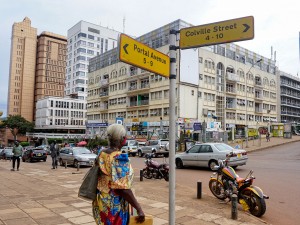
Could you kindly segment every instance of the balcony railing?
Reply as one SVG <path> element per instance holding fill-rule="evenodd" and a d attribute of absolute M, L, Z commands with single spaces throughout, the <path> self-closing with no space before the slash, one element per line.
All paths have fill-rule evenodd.
<path fill-rule="evenodd" d="M 230 93 L 234 93 L 235 94 L 236 93 L 236 89 L 232 87 L 226 87 L 226 92 Z"/>
<path fill-rule="evenodd" d="M 136 90 L 137 89 L 137 85 L 133 85 L 128 88 L 129 91 Z"/>
<path fill-rule="evenodd" d="M 100 80 L 99 85 L 102 86 L 108 85 L 108 79 L 102 79 L 104 80 Z"/>
<path fill-rule="evenodd" d="M 108 96 L 108 92 L 102 92 L 98 95 L 101 97 Z"/>
<path fill-rule="evenodd" d="M 237 74 L 233 73 L 227 72 L 227 74 L 226 78 L 231 81 L 238 82 L 239 80 L 239 76 Z"/>

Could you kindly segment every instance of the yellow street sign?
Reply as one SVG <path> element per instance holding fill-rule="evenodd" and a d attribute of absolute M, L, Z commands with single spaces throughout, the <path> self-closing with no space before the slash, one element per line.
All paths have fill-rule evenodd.
<path fill-rule="evenodd" d="M 170 72 L 170 58 L 166 55 L 152 48 L 151 48 L 124 34 L 120 34 L 119 51 L 119 57 L 120 61 L 133 65 L 152 72 L 169 78 Z"/>
<path fill-rule="evenodd" d="M 214 23 L 203 25 L 180 29 L 180 49 L 185 49 L 192 48 L 209 45 L 219 44 L 223 43 L 234 42 L 252 39 L 254 38 L 254 19 L 253 15 L 248 17 L 245 17 Z"/>

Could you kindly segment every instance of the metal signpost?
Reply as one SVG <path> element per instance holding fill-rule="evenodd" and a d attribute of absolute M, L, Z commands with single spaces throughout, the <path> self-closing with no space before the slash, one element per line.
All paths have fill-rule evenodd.
<path fill-rule="evenodd" d="M 175 156 L 176 126 L 175 114 L 176 92 L 176 49 L 184 49 L 193 48 L 201 46 L 218 44 L 223 43 L 246 40 L 254 38 L 254 18 L 251 16 L 222 22 L 181 29 L 180 31 L 176 30 L 170 30 L 169 43 L 170 57 L 158 51 L 147 46 L 124 34 L 120 34 L 119 45 L 119 57 L 120 61 L 133 65 L 152 72 L 170 78 L 169 97 L 169 145 L 170 149 L 169 156 L 170 173 L 169 180 L 169 225 L 175 225 Z M 176 38 L 178 33 L 180 33 L 179 48 L 176 44 Z M 206 124 L 204 121 L 202 125 L 203 132 L 205 132 Z"/>

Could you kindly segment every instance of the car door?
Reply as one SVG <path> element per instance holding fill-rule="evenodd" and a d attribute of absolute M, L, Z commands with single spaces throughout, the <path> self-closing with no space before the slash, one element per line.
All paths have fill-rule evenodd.
<path fill-rule="evenodd" d="M 198 156 L 200 149 L 200 145 L 196 145 L 194 146 L 187 151 L 186 152 L 183 157 L 184 157 L 183 159 L 184 165 L 191 166 L 199 166 L 198 160 Z"/>
<path fill-rule="evenodd" d="M 209 162 L 212 157 L 213 159 L 213 150 L 211 146 L 206 144 L 202 144 L 198 155 L 198 159 L 199 165 L 204 167 L 208 167 Z"/>

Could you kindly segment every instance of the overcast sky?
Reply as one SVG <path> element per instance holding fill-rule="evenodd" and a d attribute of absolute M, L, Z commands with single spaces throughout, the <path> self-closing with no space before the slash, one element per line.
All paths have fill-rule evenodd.
<path fill-rule="evenodd" d="M 198 25 L 216 22 L 248 16 L 254 16 L 255 32 L 255 36 L 253 40 L 238 42 L 237 44 L 268 58 L 271 58 L 271 45 L 276 52 L 277 60 L 277 65 L 279 69 L 296 76 L 299 71 L 299 41 L 300 21 L 299 4 L 296 0 L 274 1 L 252 0 L 253 1 L 230 0 L 144 0 L 50 0 L 2 0 L 0 8 L 1 28 L 0 39 L 0 109 L 6 116 L 7 106 L 7 101 L 10 53 L 11 37 L 12 26 L 14 22 L 21 22 L 27 15 L 31 20 L 31 25 L 38 29 L 38 34 L 44 31 L 47 31 L 67 36 L 67 30 L 81 20 L 83 20 L 106 27 L 112 28 L 123 33 L 123 18 L 125 18 L 125 33 L 136 36 L 140 36 L 148 32 L 178 19 L 181 19 L 194 25 Z"/>

